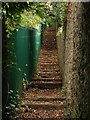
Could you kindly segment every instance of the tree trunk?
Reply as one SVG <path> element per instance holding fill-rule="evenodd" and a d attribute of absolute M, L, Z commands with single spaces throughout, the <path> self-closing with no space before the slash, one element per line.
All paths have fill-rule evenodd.
<path fill-rule="evenodd" d="M 86 17 L 84 16 L 87 16 L 86 7 L 88 3 L 82 3 L 80 2 L 74 3 L 69 2 L 68 5 L 67 25 L 66 34 L 66 41 L 65 58 L 65 69 L 64 78 L 66 90 L 66 101 L 67 107 L 65 111 L 64 117 L 66 118 L 70 118 L 70 119 L 74 118 L 78 118 L 82 120 L 83 118 L 86 119 L 87 119 L 88 115 L 88 105 L 89 107 L 88 98 L 88 84 L 90 87 L 90 83 L 88 82 L 90 78 L 90 72 L 88 72 L 87 69 L 89 63 L 90 65 L 90 60 L 88 60 L 88 56 L 90 51 L 90 44 L 89 47 L 88 45 L 90 42 L 88 39 L 86 32 L 87 31 L 87 27 L 86 27 L 90 22 L 88 21 L 86 21 Z M 90 12 L 89 10 L 88 13 Z M 89 48 L 89 50 L 87 49 L 88 48 Z M 88 70 L 90 71 L 90 69 Z"/>

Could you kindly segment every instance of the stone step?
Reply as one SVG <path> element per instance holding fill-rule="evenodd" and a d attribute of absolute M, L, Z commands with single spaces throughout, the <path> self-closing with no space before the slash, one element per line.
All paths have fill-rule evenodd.
<path fill-rule="evenodd" d="M 51 51 L 45 50 L 44 51 L 43 46 L 40 52 L 43 54 L 41 55 L 46 54 L 52 54 L 54 56 L 53 52 L 54 53 L 58 53 L 56 49 L 56 51 L 52 49 Z M 55 56 L 56 56 L 56 55 L 55 54 Z"/>
<path fill-rule="evenodd" d="M 56 66 L 52 64 L 51 65 L 47 64 L 41 64 L 40 63 L 39 68 L 44 69 L 52 69 L 56 68 L 56 69 L 60 67 L 57 65 Z"/>
<path fill-rule="evenodd" d="M 54 70 L 50 69 L 44 69 L 43 71 L 43 68 L 40 68 L 39 71 L 42 72 L 51 72 L 51 73 L 55 72 L 59 72 L 60 74 L 60 70 L 57 69 L 57 70 L 52 69 Z"/>
<path fill-rule="evenodd" d="M 59 54 L 54 53 L 55 54 L 56 54 L 54 57 L 53 53 L 52 53 L 48 54 L 50 53 L 42 53 L 40 56 L 40 58 L 44 59 L 45 58 L 51 59 L 51 58 L 56 59 L 59 57 L 57 56 Z M 50 58 L 49 58 L 49 57 L 50 57 Z"/>
<path fill-rule="evenodd" d="M 31 110 L 30 109 L 28 113 L 28 108 L 25 112 L 19 113 L 15 120 L 64 120 L 62 119 L 63 117 L 63 110 L 59 109 L 60 110 L 36 110 L 38 109 L 34 110 L 36 109 Z"/>
<path fill-rule="evenodd" d="M 38 74 L 44 74 L 51 75 L 52 74 L 56 75 L 60 74 L 59 70 L 58 72 L 54 71 L 50 72 L 52 71 L 48 72 L 48 71 L 43 72 L 45 71 L 39 71 Z"/>
<path fill-rule="evenodd" d="M 43 46 L 42 47 L 46 50 L 48 50 L 48 52 L 52 50 L 52 49 L 56 51 L 57 49 L 57 47 L 52 46 L 54 45 L 47 46 L 49 45 L 45 46 L 47 45 Z"/>
<path fill-rule="evenodd" d="M 37 76 L 36 74 L 36 77 L 41 78 L 51 78 L 55 77 L 58 78 L 57 76 L 50 74 L 52 75 L 47 74 L 49 75 L 38 74 Z M 58 75 L 59 77 L 61 76 L 59 75 Z"/>
<path fill-rule="evenodd" d="M 51 66 L 47 65 L 40 64 L 38 68 L 41 69 L 59 69 L 59 66 L 57 65 L 49 65 Z"/>
<path fill-rule="evenodd" d="M 48 70 L 55 71 L 59 71 L 60 69 L 57 63 L 56 66 L 54 63 L 54 65 L 50 63 L 51 64 L 47 63 L 48 64 L 44 63 L 46 64 L 42 63 L 38 66 L 39 71 L 41 68 L 42 70 L 43 71 L 50 71 Z M 45 66 L 47 67 L 44 67 Z M 44 69 L 42 69 L 42 68 L 43 68 Z"/>
<path fill-rule="evenodd" d="M 56 79 L 60 79 L 61 76 L 60 73 L 56 74 L 58 73 L 54 74 L 49 74 L 37 73 L 38 74 L 34 74 L 33 77 L 34 79 L 34 77 L 38 79 L 48 78 L 49 79 L 53 79 L 51 80 Z"/>
<path fill-rule="evenodd" d="M 49 64 L 53 64 L 57 63 L 58 65 L 58 61 L 54 61 L 44 60 L 39 60 L 38 63 L 41 64 L 42 63 L 43 64 L 47 63 L 45 64 L 49 63 L 47 64 L 51 63 Z"/>
<path fill-rule="evenodd" d="M 41 57 L 39 60 L 39 62 L 51 62 L 54 63 L 59 61 L 56 59 L 50 58 L 49 60 L 46 56 L 45 58 L 42 59 Z"/>
<path fill-rule="evenodd" d="M 49 97 L 46 96 L 44 97 L 33 97 L 29 98 L 31 97 L 22 99 L 25 100 L 27 100 L 32 101 L 30 100 L 37 101 L 47 101 L 45 102 L 54 101 L 61 101 L 66 100 L 66 98 L 61 96 L 59 97 L 55 97 L 51 96 L 53 97 L 49 96 L 51 97 L 47 96 Z"/>
<path fill-rule="evenodd" d="M 28 88 L 24 95 L 25 100 L 26 99 L 29 98 L 34 98 L 32 97 L 37 98 L 46 98 L 44 97 L 49 98 L 64 98 L 65 96 L 65 92 L 63 91 L 62 93 L 60 88 L 56 89 L 58 88 L 50 89 L 44 89 L 32 88 L 28 86 Z"/>
<path fill-rule="evenodd" d="M 54 58 L 50 56 L 49 57 L 47 56 L 44 57 L 42 58 L 43 57 L 39 58 L 39 62 L 40 60 L 42 61 L 46 60 L 45 61 L 47 60 L 48 61 L 54 61 L 52 62 L 57 61 L 59 60 L 56 58 Z"/>
<path fill-rule="evenodd" d="M 59 78 L 34 78 L 36 77 L 32 78 L 32 81 L 61 81 L 61 79 Z"/>
<path fill-rule="evenodd" d="M 59 67 L 58 65 L 57 67 L 52 65 L 51 66 L 45 65 L 47 66 L 39 66 L 38 68 L 40 71 L 55 71 L 56 68 L 58 72 L 58 69 L 60 72 Z M 53 69 L 54 70 L 52 70 L 52 69 Z"/>
<path fill-rule="evenodd" d="M 46 44 L 50 45 L 48 44 L 52 45 L 53 44 L 57 44 L 55 40 L 54 41 L 54 38 L 52 42 L 48 40 L 47 40 L 42 43 L 46 45 Z M 51 42 L 51 43 L 50 44 L 50 42 Z M 55 46 L 54 45 L 54 47 L 55 47 Z"/>
<path fill-rule="evenodd" d="M 40 54 L 40 58 L 42 58 L 48 56 L 55 58 L 58 58 L 58 55 L 57 57 L 58 53 L 56 52 L 50 52 L 50 54 L 48 50 L 47 52 L 41 52 Z"/>
<path fill-rule="evenodd" d="M 43 51 L 40 51 L 40 55 L 42 58 L 43 55 L 47 55 L 48 57 L 48 55 L 53 57 L 57 57 L 58 53 L 58 52 L 54 50 L 55 51 L 49 51 L 51 50 L 48 51 L 47 49 L 46 53 L 44 49 Z"/>
<path fill-rule="evenodd" d="M 43 47 L 43 49 L 48 50 L 48 52 L 52 50 L 52 49 L 56 51 L 57 49 L 57 47 L 52 46 L 54 45 L 47 46 L 49 45 L 45 45 L 41 47 Z"/>
<path fill-rule="evenodd" d="M 54 76 L 50 75 L 41 75 L 35 74 L 35 76 L 34 74 L 32 78 L 37 78 L 39 80 L 40 78 L 40 80 L 44 78 L 46 79 L 52 79 L 52 82 L 54 79 L 54 82 L 56 78 L 57 79 L 61 81 L 60 77 L 61 75 L 56 76 L 52 75 Z M 45 80 L 47 81 L 49 80 Z M 57 80 L 56 79 L 56 81 L 57 81 Z"/>
<path fill-rule="evenodd" d="M 43 47 L 46 47 L 51 48 L 49 47 L 53 48 L 57 48 L 57 46 L 54 46 L 57 44 L 53 42 L 54 43 L 49 43 L 47 42 L 43 44 Z"/>
<path fill-rule="evenodd" d="M 26 117 L 25 118 L 23 114 L 21 118 L 20 116 L 18 119 L 18 117 L 14 119 L 19 120 L 65 120 L 61 117 L 62 118 L 56 118 L 52 117 L 54 118 L 48 118 L 50 117 L 46 118 L 41 118 L 35 117 L 37 118 L 32 117 L 31 118 L 29 114 L 27 118 Z M 26 115 L 25 114 L 25 116 L 26 116 Z"/>
<path fill-rule="evenodd" d="M 59 54 L 55 53 L 53 54 L 53 53 L 43 53 L 43 52 L 41 53 L 40 58 L 47 57 L 49 56 L 53 58 L 58 58 L 58 56 L 57 56 Z M 54 54 L 55 54 L 55 55 Z"/>
<path fill-rule="evenodd" d="M 47 68 L 49 69 L 43 68 L 44 69 L 40 68 L 39 67 L 39 71 L 46 72 L 60 72 L 60 70 L 59 69 L 55 69 Z"/>
<path fill-rule="evenodd" d="M 30 82 L 30 85 L 29 86 L 33 88 L 45 89 L 46 88 L 50 89 L 57 88 L 61 88 L 62 86 L 62 82 L 60 81 L 34 81 Z"/>
<path fill-rule="evenodd" d="M 58 60 L 55 60 L 51 59 L 53 60 L 49 60 L 46 58 L 43 60 L 39 60 L 38 62 L 39 64 L 44 63 L 58 63 Z"/>
<path fill-rule="evenodd" d="M 55 65 L 59 65 L 58 62 L 52 62 L 48 61 L 46 62 L 47 61 L 41 61 L 43 62 L 39 62 L 37 63 L 41 66 L 42 65 L 49 65 L 47 66 Z"/>
<path fill-rule="evenodd" d="M 50 65 L 48 66 L 54 65 L 58 65 L 58 62 L 46 61 L 39 61 L 38 64 L 41 65 Z"/>
<path fill-rule="evenodd" d="M 65 108 L 65 102 L 67 101 L 34 101 L 24 100 L 24 101 L 21 105 L 21 107 L 25 108 L 24 107 L 26 108 L 27 105 L 27 108 L 37 109 L 42 110 L 56 110 Z"/>
<path fill-rule="evenodd" d="M 52 77 L 60 75 L 60 72 L 45 72 L 41 71 L 38 73 L 36 73 L 40 76 L 47 76 L 45 77 L 49 76 Z"/>

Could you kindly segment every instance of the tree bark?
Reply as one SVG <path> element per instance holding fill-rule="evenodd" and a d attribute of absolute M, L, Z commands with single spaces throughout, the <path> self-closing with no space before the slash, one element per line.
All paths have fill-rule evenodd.
<path fill-rule="evenodd" d="M 87 68 L 90 63 L 90 60 L 88 59 L 88 55 L 90 55 L 90 41 L 87 35 L 87 25 L 89 25 L 90 27 L 90 22 L 86 20 L 87 12 L 89 13 L 90 11 L 87 11 L 86 8 L 90 6 L 87 6 L 88 3 L 76 2 L 78 3 L 69 2 L 68 5 L 67 25 L 66 34 L 66 41 L 65 58 L 65 70 L 64 77 L 66 92 L 66 101 L 67 107 L 65 110 L 65 112 L 64 117 L 66 118 L 70 118 L 70 119 L 74 118 L 78 118 L 82 120 L 83 119 L 87 119 L 89 114 L 90 114 L 88 111 L 89 104 L 88 99 L 89 96 L 88 95 L 90 94 L 88 90 L 88 86 L 90 86 L 90 81 L 89 83 L 90 75 L 90 68 L 88 72 L 87 69 Z"/>

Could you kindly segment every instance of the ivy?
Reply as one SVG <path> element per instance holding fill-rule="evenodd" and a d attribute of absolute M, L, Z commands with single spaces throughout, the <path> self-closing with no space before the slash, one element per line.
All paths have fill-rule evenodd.
<path fill-rule="evenodd" d="M 21 26 L 25 26 L 29 27 L 34 28 L 39 25 L 42 21 L 40 17 L 35 13 L 33 13 L 30 11 L 28 11 L 24 10 L 24 11 L 21 15 L 20 27 Z"/>
<path fill-rule="evenodd" d="M 21 106 L 20 95 L 19 97 L 18 91 L 17 91 L 15 96 L 13 98 L 13 90 L 11 90 L 8 92 L 9 96 L 9 100 L 8 98 L 9 103 L 7 105 L 5 109 L 5 113 L 4 116 L 5 114 L 4 118 L 8 120 L 13 120 L 15 113 L 16 112 L 20 110 Z"/>

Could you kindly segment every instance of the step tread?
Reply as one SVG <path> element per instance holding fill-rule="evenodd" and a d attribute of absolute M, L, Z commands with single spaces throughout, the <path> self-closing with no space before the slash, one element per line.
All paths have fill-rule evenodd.
<path fill-rule="evenodd" d="M 41 109 L 51 110 L 55 110 L 56 108 L 56 110 L 60 109 L 64 109 L 66 107 L 65 103 L 61 102 L 62 103 L 51 103 L 45 102 L 47 103 L 43 102 L 43 104 L 40 100 L 40 102 L 36 103 L 38 102 L 27 103 L 26 102 L 24 106 L 24 104 L 21 106 L 26 108 L 26 106 L 29 108 L 43 110 Z"/>
<path fill-rule="evenodd" d="M 58 62 L 56 63 L 42 63 L 39 65 L 59 65 Z"/>
<path fill-rule="evenodd" d="M 58 98 L 65 97 L 65 93 L 63 91 L 61 92 L 60 88 L 56 89 L 58 88 L 50 89 L 44 89 L 44 90 L 36 88 L 31 88 L 29 87 L 25 93 L 23 97 L 26 98 L 30 97 L 31 98 L 35 97 L 36 98 L 41 97 L 42 98 L 46 97 L 50 98 L 54 97 L 52 98 Z"/>
<path fill-rule="evenodd" d="M 41 80 L 43 81 L 33 81 L 29 83 L 31 84 L 61 84 L 63 82 L 59 81 L 45 81 Z"/>
<path fill-rule="evenodd" d="M 19 117 L 19 120 L 22 119 L 20 120 L 24 119 L 35 120 L 61 120 L 59 119 L 63 118 L 63 110 L 59 109 L 60 110 L 36 110 L 34 109 L 29 112 L 27 112 L 29 110 L 26 110 L 26 112 L 20 113 L 18 115 L 16 118 L 18 119 Z"/>
<path fill-rule="evenodd" d="M 37 97 L 25 98 L 21 100 L 28 100 L 31 101 L 29 100 L 38 101 L 62 101 L 67 99 L 64 97 L 50 97 L 44 96 L 46 97 L 39 97 L 35 98 Z"/>
<path fill-rule="evenodd" d="M 62 101 L 58 101 L 60 100 L 56 101 L 51 101 L 53 100 L 46 101 L 42 100 L 44 101 L 38 100 L 40 101 L 37 101 L 33 100 L 35 101 L 27 99 L 23 101 L 22 99 L 22 105 L 36 105 L 49 106 L 47 105 L 52 106 L 60 106 L 66 103 L 65 102 L 64 100 Z"/>

